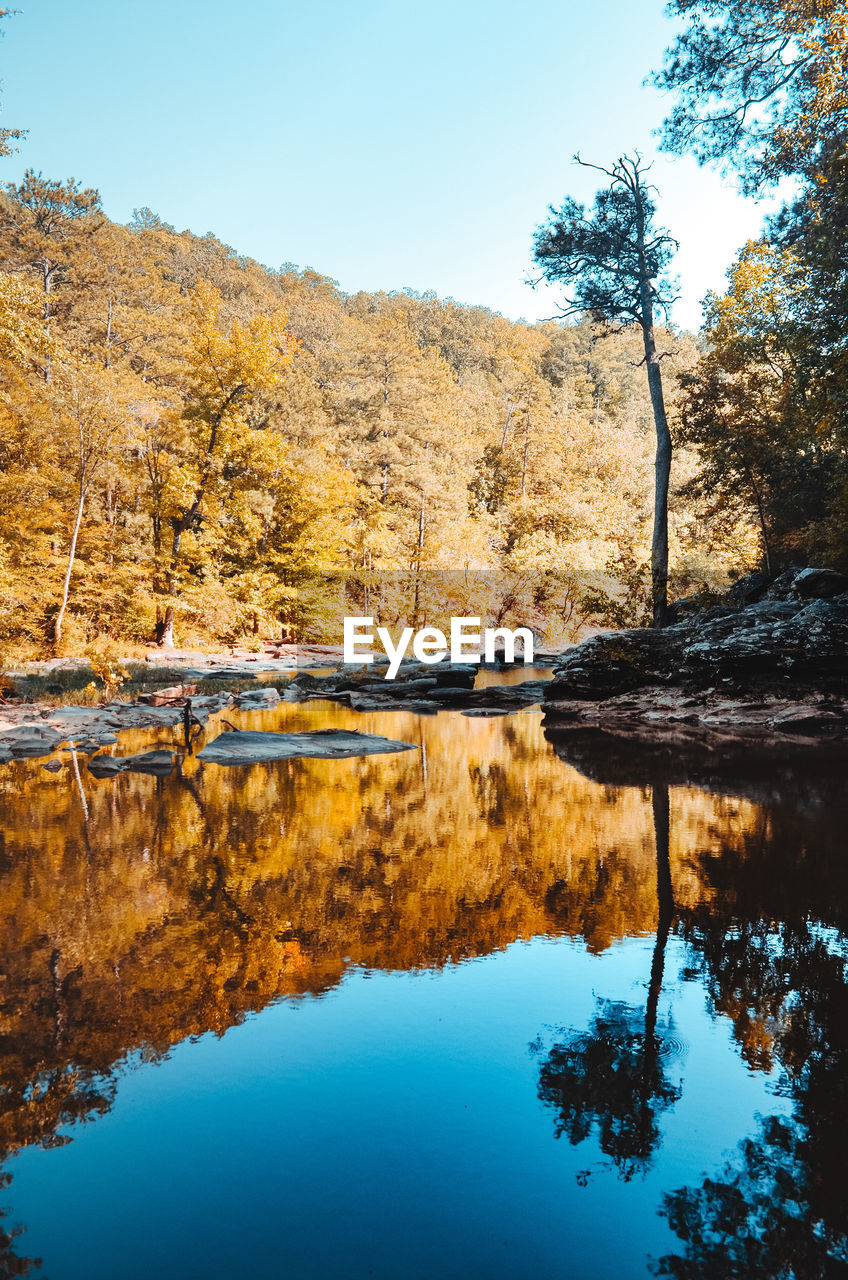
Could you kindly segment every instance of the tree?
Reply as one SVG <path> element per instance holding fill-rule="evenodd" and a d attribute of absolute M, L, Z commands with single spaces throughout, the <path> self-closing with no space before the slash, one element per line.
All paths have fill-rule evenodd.
<path fill-rule="evenodd" d="M 118 437 L 128 424 L 130 413 L 128 401 L 114 381 L 105 377 L 100 368 L 85 361 L 69 358 L 63 361 L 56 371 L 54 395 L 60 418 L 69 435 L 69 468 L 75 479 L 75 510 L 59 607 L 54 624 L 53 643 L 58 647 L 61 641 L 63 624 L 68 603 L 71 580 L 85 505 L 95 478 L 110 458 Z"/>
<path fill-rule="evenodd" d="M 44 325 L 49 334 L 53 310 L 53 295 L 56 288 L 67 281 L 67 274 L 76 249 L 74 233 L 81 229 L 94 230 L 100 225 L 95 216 L 100 210 L 100 195 L 95 189 L 84 189 L 71 178 L 65 182 L 45 179 L 42 174 L 28 168 L 20 185 L 8 184 L 7 189 L 11 199 L 5 211 L 5 224 L 12 245 L 7 260 L 12 270 L 25 270 L 35 275 L 42 287 Z M 45 382 L 50 378 L 49 354 L 44 370 Z"/>
<path fill-rule="evenodd" d="M 681 438 L 699 448 L 699 468 L 687 491 L 746 508 L 759 529 L 762 557 L 767 573 L 796 561 L 843 563 L 848 545 L 839 517 L 840 495 L 846 484 L 844 384 L 836 335 L 839 320 L 819 320 L 820 292 L 801 247 L 783 247 L 765 238 L 747 243 L 729 272 L 729 288 L 723 297 L 710 296 L 707 301 L 707 349 L 693 370 L 683 376 L 680 408 Z"/>
<path fill-rule="evenodd" d="M 274 389 L 285 366 L 290 362 L 297 343 L 285 329 L 286 315 L 281 310 L 270 316 L 254 315 L 246 326 L 234 321 L 227 332 L 222 326 L 221 293 L 203 282 L 193 290 L 191 300 L 191 335 L 184 400 L 178 414 L 177 462 L 169 473 L 170 521 L 173 533 L 165 587 L 171 597 L 178 591 L 183 559 L 183 538 L 190 531 L 199 531 L 207 516 L 211 500 L 220 508 L 232 508 L 239 496 L 255 486 L 255 480 L 270 452 L 273 460 L 275 438 L 264 430 L 264 423 L 252 416 L 262 395 Z M 173 602 L 167 604 L 158 635 L 160 645 L 173 646 Z"/>
<path fill-rule="evenodd" d="M 0 273 L 0 358 L 21 365 L 27 364 L 38 355 L 45 355 L 48 342 L 40 314 L 39 299 L 36 290 L 30 282 L 12 274 Z"/>
<path fill-rule="evenodd" d="M 667 270 L 678 244 L 667 232 L 655 227 L 654 188 L 644 182 L 647 169 L 638 153 L 633 157 L 623 156 L 609 169 L 589 164 L 609 178 L 609 185 L 596 194 L 593 212 L 587 216 L 584 206 L 569 197 L 558 211 L 552 208 L 550 220 L 535 231 L 534 257 L 547 281 L 572 287 L 573 299 L 563 310 L 563 314 L 591 313 L 611 325 L 639 324 L 641 330 L 656 437 L 654 515 L 651 556 L 653 621 L 657 628 L 665 623 L 668 592 L 668 501 L 672 448 L 662 384 L 661 361 L 655 334 L 655 311 L 668 313 L 673 300 Z"/>
<path fill-rule="evenodd" d="M 848 71 L 848 32 L 841 0 L 672 0 L 669 10 L 687 24 L 667 53 L 665 67 L 652 78 L 658 87 L 679 97 L 665 124 L 665 146 L 677 155 L 692 150 L 702 163 L 712 160 L 742 168 L 743 185 L 751 192 L 787 173 L 807 175 L 815 168 L 829 137 L 848 129 L 848 96 L 844 90 Z"/>

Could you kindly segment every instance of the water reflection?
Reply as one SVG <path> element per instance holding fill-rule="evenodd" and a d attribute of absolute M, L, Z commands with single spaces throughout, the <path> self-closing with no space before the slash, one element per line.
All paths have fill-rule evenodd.
<path fill-rule="evenodd" d="M 741 846 L 704 851 L 696 861 L 701 893 L 681 906 L 677 923 L 715 1014 L 730 1018 L 741 1056 L 752 1071 L 778 1071 L 780 1093 L 792 1103 L 792 1115 L 766 1115 L 717 1173 L 706 1174 L 701 1181 L 663 1194 L 661 1211 L 680 1240 L 681 1249 L 652 1262 L 653 1273 L 685 1280 L 722 1280 L 727 1277 L 800 1280 L 848 1275 L 848 1058 L 848 869 L 843 855 L 848 803 L 844 785 L 846 758 L 844 749 L 793 751 L 787 747 L 758 752 L 731 750 L 719 761 L 692 748 L 653 747 L 634 756 L 632 744 L 602 735 L 552 735 L 559 753 L 596 778 L 640 775 L 646 769 L 766 800 L 756 822 L 745 830 Z"/>
<path fill-rule="evenodd" d="M 206 766 L 187 753 L 169 779 L 127 774 L 100 782 L 70 766 L 55 778 L 31 763 L 9 766 L 0 776 L 3 829 L 0 853 L 0 1147 L 3 1152 L 70 1141 L 80 1120 L 107 1113 L 124 1063 L 163 1058 L 177 1043 L 211 1030 L 220 1035 L 278 999 L 331 992 L 350 969 L 414 972 L 497 953 L 519 939 L 566 934 L 599 956 L 626 938 L 653 938 L 642 1003 L 599 995 L 590 1018 L 539 1044 L 538 1089 L 549 1122 L 573 1142 L 594 1140 L 624 1181 L 662 1161 L 662 1130 L 686 1083 L 668 1046 L 676 1034 L 663 991 L 669 936 L 684 940 L 692 977 L 703 984 L 714 1017 L 728 1021 L 747 1071 L 778 1071 L 793 1113 L 770 1116 L 725 1169 L 683 1188 L 663 1183 L 663 1212 L 682 1243 L 653 1265 L 667 1275 L 827 1275 L 844 1254 L 846 1162 L 846 910 L 844 761 L 791 750 L 769 759 L 748 749 L 719 756 L 578 733 L 545 741 L 537 715 L 474 720 L 449 712 L 422 719 L 402 713 L 358 716 L 334 705 L 315 703 L 243 718 L 253 729 L 352 727 L 416 743 L 416 753 L 338 761 L 283 761 L 242 771 Z M 0 1276 L 22 1266 L 9 1228 L 0 1240 Z M 765 1224 L 775 1237 L 761 1257 L 752 1246 Z M 121 752 L 154 746 L 152 735 L 137 735 Z M 645 1255 L 628 1261 L 621 1274 L 644 1274 Z M 778 1194 L 788 1177 L 798 1195 Z"/>
<path fill-rule="evenodd" d="M 665 963 L 665 951 L 674 914 L 674 903 L 670 859 L 670 810 L 668 785 L 660 780 L 650 787 L 656 860 L 657 925 L 644 1011 L 619 1001 L 600 998 L 588 1032 L 562 1031 L 555 1044 L 546 1051 L 539 1072 L 539 1098 L 556 1112 L 555 1132 L 576 1146 L 596 1130 L 601 1151 L 610 1157 L 620 1177 L 627 1181 L 638 1172 L 645 1173 L 660 1142 L 659 1116 L 680 1098 L 681 1084 L 670 1081 L 663 1055 L 665 1037 L 674 1029 L 670 1019 L 658 1027 L 658 1010 Z M 535 1052 L 542 1052 L 542 1038 L 533 1047 Z"/>

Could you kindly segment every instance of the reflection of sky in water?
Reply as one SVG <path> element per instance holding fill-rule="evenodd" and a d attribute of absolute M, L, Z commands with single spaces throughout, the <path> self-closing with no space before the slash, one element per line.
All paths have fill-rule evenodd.
<path fill-rule="evenodd" d="M 657 1114 L 658 1145 L 640 1174 L 624 1181 L 592 1128 L 580 1143 L 555 1138 L 555 1110 L 539 1100 L 540 1062 L 549 1047 L 585 1033 L 601 1008 L 630 1008 L 636 1030 L 643 1024 L 657 921 L 656 863 L 650 787 L 609 788 L 588 780 L 557 757 L 543 738 L 538 714 L 491 720 L 389 713 L 361 715 L 318 701 L 226 717 L 245 729 L 352 727 L 414 742 L 419 752 L 344 761 L 294 761 L 229 771 L 188 759 L 170 780 L 130 775 L 99 782 L 83 771 L 87 825 L 70 769 L 54 779 L 32 762 L 4 772 L 5 841 L 0 876 L 3 939 L 3 1140 L 22 1149 L 8 1162 L 10 1219 L 25 1226 L 17 1252 L 42 1258 L 52 1280 L 255 1275 L 299 1278 L 642 1277 L 648 1260 L 681 1248 L 659 1210 L 664 1192 L 698 1184 L 757 1126 L 757 1114 L 792 1115 L 794 1090 L 781 1086 L 781 1026 L 797 1005 L 790 986 L 775 998 L 762 990 L 789 948 L 768 894 L 786 892 L 810 987 L 833 978 L 845 935 L 832 921 L 808 929 L 805 917 L 845 911 L 827 848 L 834 832 L 743 799 L 672 787 L 670 854 L 676 918 L 665 953 L 655 1049 L 675 1102 Z M 113 1104 L 90 1123 L 59 1126 L 72 1141 L 49 1151 L 26 1143 L 51 1134 L 48 1087 L 40 1103 L 33 1077 L 66 1081 L 69 1063 L 107 1072 L 126 1054 Z M 766 968 L 750 982 L 724 959 L 722 937 Z M 147 748 L 170 735 L 143 733 L 122 737 L 118 753 Z"/>
<path fill-rule="evenodd" d="M 117 1257 L 122 1277 L 162 1274 L 403 1277 L 642 1275 L 646 1253 L 666 1253 L 674 1241 L 655 1212 L 662 1190 L 710 1166 L 754 1124 L 755 1112 L 771 1105 L 764 1079 L 741 1072 L 726 1026 L 708 1020 L 699 987 L 672 982 L 676 1036 L 688 1048 L 674 1067 L 685 1078 L 683 1100 L 664 1126 L 660 1166 L 643 1181 L 623 1185 L 597 1158 L 590 1142 L 575 1148 L 552 1140 L 551 1118 L 536 1098 L 536 1063 L 527 1045 L 551 1021 L 581 1025 L 591 1016 L 593 988 L 622 999 L 639 999 L 651 949 L 643 941 L 623 943 L 597 959 L 569 942 L 537 941 L 436 974 L 353 973 L 327 997 L 275 1006 L 218 1039 L 210 1035 L 178 1047 L 166 1063 L 142 1068 L 122 1080 L 114 1109 L 57 1152 L 26 1152 L 14 1164 L 14 1209 L 28 1225 L 27 1246 L 43 1254 L 58 1280 L 87 1280 L 114 1275 Z M 576 1176 L 595 1163 L 599 1170 L 584 1188 Z"/>

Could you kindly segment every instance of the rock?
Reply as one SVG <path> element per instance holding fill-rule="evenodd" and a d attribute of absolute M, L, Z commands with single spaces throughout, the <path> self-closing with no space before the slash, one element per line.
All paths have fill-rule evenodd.
<path fill-rule="evenodd" d="M 437 681 L 433 679 L 415 679 L 404 681 L 364 681 L 357 687 L 366 692 L 391 697 L 396 700 L 407 696 L 418 697 L 429 692 L 437 687 Z"/>
<path fill-rule="evenodd" d="M 783 572 L 772 580 L 764 594 L 764 598 L 775 600 L 789 600 L 792 596 L 792 590 L 794 581 L 803 570 L 801 566 L 794 566 Z"/>
<path fill-rule="evenodd" d="M 664 681 L 668 672 L 678 669 L 682 656 L 685 632 L 680 629 L 692 625 L 688 622 L 659 631 L 634 629 L 596 635 L 567 652 L 554 667 L 554 678 L 546 692 L 546 697 L 553 701 L 565 699 L 602 699 Z"/>
<path fill-rule="evenodd" d="M 389 712 L 404 711 L 423 714 L 431 714 L 439 710 L 439 705 L 432 701 L 421 699 L 396 699 L 389 697 L 382 697 L 372 694 L 363 694 L 352 693 L 340 695 L 335 701 L 342 701 L 352 709 L 358 712 Z"/>
<path fill-rule="evenodd" d="M 602 700 L 650 689 L 657 695 L 668 689 L 702 691 L 720 686 L 749 696 L 780 693 L 783 697 L 787 688 L 802 691 L 848 691 L 848 597 L 845 593 L 808 601 L 801 595 L 814 581 L 836 590 L 839 576 L 826 571 L 792 569 L 775 581 L 762 597 L 738 609 L 725 605 L 712 607 L 661 630 L 634 629 L 597 635 L 561 656 L 546 694 L 549 702 Z"/>
<path fill-rule="evenodd" d="M 56 759 L 53 759 L 41 765 L 43 770 L 53 773 L 57 773 L 61 771 L 63 767 L 62 762 Z"/>
<path fill-rule="evenodd" d="M 120 758 L 103 755 L 93 758 L 88 765 L 89 770 L 95 777 L 102 778 L 116 775 L 123 771 L 120 762 Z"/>
<path fill-rule="evenodd" d="M 469 708 L 462 711 L 462 715 L 470 718 L 497 717 L 505 716 L 513 713 L 513 709 L 509 708 L 489 707 L 479 707 L 477 708 Z"/>
<path fill-rule="evenodd" d="M 235 708 L 245 710 L 274 708 L 280 701 L 279 691 L 273 685 L 261 688 L 246 691 L 238 695 L 235 700 Z"/>
<path fill-rule="evenodd" d="M 804 600 L 813 599 L 822 600 L 831 598 L 848 592 L 848 576 L 826 569 L 807 568 L 800 571 L 795 578 L 792 584 L 792 590 L 797 597 Z"/>
<path fill-rule="evenodd" d="M 438 685 L 427 693 L 427 701 L 436 701 L 439 705 L 452 704 L 459 702 L 467 702 L 470 692 L 469 688 L 462 686 Z"/>
<path fill-rule="evenodd" d="M 770 579 L 765 573 L 757 571 L 749 574 L 733 583 L 725 594 L 726 600 L 735 607 L 745 607 L 760 600 L 769 585 Z"/>
<path fill-rule="evenodd" d="M 161 750 L 154 750 L 142 754 L 124 757 L 101 755 L 95 756 L 88 764 L 89 771 L 96 777 L 104 778 L 120 773 L 132 772 L 166 776 L 172 772 L 174 760 L 173 752 Z"/>
<path fill-rule="evenodd" d="M 289 758 L 341 758 L 413 750 L 417 749 L 414 745 L 356 731 L 330 729 L 297 733 L 282 733 L 251 731 L 235 731 L 222 734 L 199 752 L 197 758 L 208 762 L 229 765 L 251 764 Z"/>
<path fill-rule="evenodd" d="M 68 735 L 44 723 L 25 723 L 20 725 L 4 729 L 0 734 L 0 748 L 7 749 L 11 758 L 35 758 L 52 754 L 56 748 Z"/>
<path fill-rule="evenodd" d="M 186 698 L 194 696 L 197 692 L 198 684 L 182 684 L 138 695 L 137 702 L 154 706 L 171 705 L 184 702 Z"/>
<path fill-rule="evenodd" d="M 833 711 L 821 708 L 806 706 L 797 706 L 789 708 L 775 716 L 772 721 L 773 727 L 784 733 L 817 734 L 823 732 L 845 730 L 845 720 Z"/>

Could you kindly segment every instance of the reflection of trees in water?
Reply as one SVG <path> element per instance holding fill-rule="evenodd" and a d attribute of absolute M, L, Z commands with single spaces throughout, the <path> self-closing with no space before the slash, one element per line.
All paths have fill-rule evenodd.
<path fill-rule="evenodd" d="M 618 938 L 648 933 L 660 913 L 645 1007 L 600 1005 L 590 1032 L 606 1055 L 607 1094 L 591 1103 L 597 1116 L 609 1115 L 610 1143 L 635 1170 L 651 1157 L 662 1111 L 674 1101 L 663 1067 L 669 1029 L 658 1013 L 671 908 L 664 915 L 662 875 L 674 868 L 676 913 L 699 955 L 710 951 L 712 934 L 695 943 L 699 900 L 708 927 L 715 902 L 731 904 L 736 933 L 770 921 L 838 900 L 838 885 L 823 876 L 824 860 L 797 871 L 810 824 L 801 821 L 776 855 L 768 810 L 685 789 L 673 795 L 674 838 L 668 839 L 668 792 L 657 785 L 652 811 L 640 789 L 649 778 L 621 779 L 613 789 L 568 770 L 542 745 L 532 717 L 514 717 L 508 746 L 502 722 L 451 717 L 424 721 L 393 719 L 389 735 L 427 743 L 427 778 L 416 753 L 346 762 L 296 761 L 235 773 L 188 761 L 169 779 L 125 775 L 99 784 L 83 773 L 88 813 L 84 823 L 75 783 L 64 788 L 37 769 L 11 765 L 0 777 L 0 801 L 8 790 L 10 819 L 0 854 L 0 968 L 7 978 L 0 999 L 3 1036 L 0 1064 L 0 1152 L 50 1140 L 60 1126 L 108 1107 L 116 1072 L 130 1051 L 156 1057 L 187 1036 L 226 1029 L 281 996 L 323 992 L 339 980 L 348 963 L 383 969 L 407 969 L 487 954 L 522 937 L 554 933 L 581 936 L 594 953 Z M 732 937 L 715 934 L 720 959 L 701 968 L 731 1017 L 735 986 L 724 972 Z M 747 898 L 748 862 L 772 881 L 769 909 Z M 314 727 L 350 724 L 349 712 L 316 705 Z M 750 1024 L 762 1039 L 764 985 L 751 996 Z M 380 717 L 363 717 L 356 727 L 385 733 Z M 775 897 L 792 872 L 787 903 Z M 753 962 L 753 947 L 733 964 Z M 693 862 L 693 849 L 716 855 Z M 655 863 L 655 843 L 667 852 Z"/>
<path fill-rule="evenodd" d="M 728 853 L 704 861 L 705 888 L 714 892 L 710 909 L 698 905 L 683 913 L 682 930 L 705 980 L 714 1009 L 731 1018 L 742 1055 L 753 1069 L 779 1071 L 779 1092 L 792 1100 L 792 1114 L 767 1116 L 717 1173 L 665 1196 L 662 1211 L 683 1247 L 652 1264 L 656 1274 L 683 1280 L 822 1280 L 848 1276 L 848 927 L 848 871 L 840 845 L 845 824 L 838 814 L 845 795 L 835 796 L 830 824 L 819 839 L 791 813 L 773 812 L 768 841 L 752 844 L 742 861 Z"/>
<path fill-rule="evenodd" d="M 63 1146 L 72 1139 L 58 1131 L 63 1126 L 104 1114 L 112 1105 L 116 1087 L 115 1080 L 67 1065 L 38 1072 L 33 1079 L 9 1073 L 7 1063 L 0 1095 L 0 1125 L 12 1149 L 36 1144 L 46 1148 Z M 18 1256 L 16 1249 L 25 1228 L 7 1225 L 8 1209 L 0 1206 L 0 1280 L 28 1275 L 40 1267 L 40 1260 Z M 11 1173 L 0 1173 L 0 1192 L 6 1193 L 12 1180 Z"/>
<path fill-rule="evenodd" d="M 84 811 L 72 773 L 64 787 L 35 767 L 14 765 L 0 775 L 0 804 L 9 799 L 0 856 L 0 1031 L 0 1156 L 30 1144 L 49 1145 L 61 1127 L 108 1107 L 120 1066 L 132 1052 L 156 1058 L 185 1037 L 228 1028 L 277 998 L 325 991 L 339 981 L 349 963 L 388 970 L 435 966 L 505 947 L 517 938 L 580 930 L 599 952 L 615 938 L 650 927 L 653 903 L 652 860 L 645 799 L 637 790 L 610 796 L 552 758 L 532 717 L 517 717 L 507 744 L 502 723 L 457 717 L 420 721 L 392 721 L 391 735 L 427 744 L 427 777 L 416 753 L 341 762 L 295 761 L 239 772 L 204 767 L 192 758 L 165 780 L 128 775 L 98 783 L 83 771 Z M 350 723 L 350 712 L 320 707 L 316 726 Z M 702 831 L 716 818 L 710 801 L 696 808 Z M 385 732 L 386 724 L 364 718 L 356 727 Z"/>
<path fill-rule="evenodd" d="M 652 787 L 652 809 L 656 852 L 657 928 L 645 1009 L 641 1010 L 622 1002 L 600 1000 L 588 1032 L 571 1032 L 549 1050 L 539 1069 L 539 1098 L 555 1110 L 555 1136 L 565 1135 L 574 1146 L 597 1131 L 599 1145 L 625 1180 L 647 1169 L 660 1141 L 659 1116 L 680 1098 L 681 1088 L 668 1079 L 663 1059 L 663 1039 L 669 1027 L 658 1024 L 658 1007 L 663 978 L 665 950 L 674 913 L 669 843 L 669 791 L 661 781 Z"/>
<path fill-rule="evenodd" d="M 616 735 L 562 733 L 553 737 L 557 753 L 588 776 L 610 785 L 640 786 L 659 774 L 681 785 L 699 785 L 760 801 L 759 819 L 731 832 L 719 829 L 717 846 L 705 847 L 690 868 L 699 890 L 677 905 L 676 930 L 686 941 L 715 1013 L 729 1018 L 742 1056 L 751 1070 L 779 1072 L 779 1091 L 791 1101 L 791 1114 L 767 1116 L 716 1174 L 665 1196 L 661 1210 L 681 1242 L 681 1250 L 652 1263 L 654 1273 L 680 1280 L 828 1280 L 848 1276 L 848 867 L 844 852 L 848 797 L 844 784 L 846 753 L 834 744 L 824 751 L 777 744 L 767 751 L 743 742 L 729 742 L 716 752 L 687 741 L 634 743 Z M 605 1110 L 595 1101 L 595 1115 L 616 1116 L 605 1093 Z"/>
<path fill-rule="evenodd" d="M 838 1222 L 831 1214 L 822 1218 L 817 1174 L 810 1161 L 810 1131 L 794 1117 L 771 1116 L 761 1121 L 758 1134 L 741 1142 L 736 1156 L 714 1177 L 706 1177 L 700 1186 L 684 1188 L 664 1197 L 662 1212 L 684 1246 L 684 1253 L 665 1256 L 651 1267 L 655 1274 L 680 1280 L 836 1280 L 848 1276 L 848 1240 L 843 1209 Z M 844 1202 L 846 1183 L 833 1188 Z"/>
<path fill-rule="evenodd" d="M 35 1270 L 40 1269 L 41 1260 L 23 1257 L 16 1252 L 16 1242 L 25 1230 L 21 1227 L 9 1225 L 6 1221 L 7 1211 L 0 1208 L 0 1280 L 10 1280 L 14 1277 L 28 1276 Z M 0 1174 L 0 1191 L 6 1191 L 11 1181 L 11 1174 Z"/>

